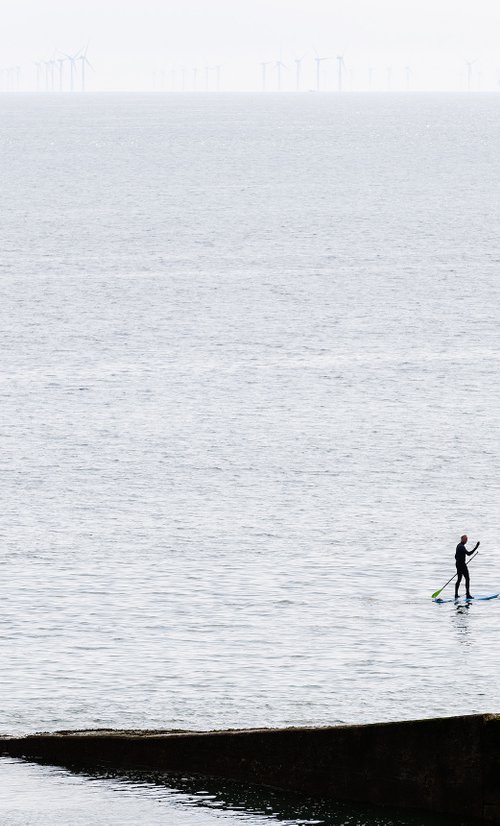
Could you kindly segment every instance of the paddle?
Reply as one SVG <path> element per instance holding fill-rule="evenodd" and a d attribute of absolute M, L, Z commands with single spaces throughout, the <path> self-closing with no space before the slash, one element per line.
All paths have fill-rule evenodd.
<path fill-rule="evenodd" d="M 436 599 L 444 589 L 452 580 L 456 578 L 457 574 L 455 573 L 445 584 L 442 588 L 433 593 L 431 597 L 432 599 Z M 467 565 L 470 564 L 475 557 L 479 552 L 480 551 L 476 551 L 471 557 L 467 564 Z"/>

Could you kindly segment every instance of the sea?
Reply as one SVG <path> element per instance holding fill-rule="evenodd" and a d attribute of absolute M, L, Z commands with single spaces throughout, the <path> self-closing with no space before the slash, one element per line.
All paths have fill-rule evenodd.
<path fill-rule="evenodd" d="M 455 547 L 463 532 L 482 545 L 471 565 L 472 593 L 500 590 L 499 504 L 500 108 L 496 94 L 198 94 L 2 95 L 0 104 L 0 735 L 86 727 L 211 729 L 369 722 L 500 711 L 500 600 L 462 605 L 432 603 L 431 594 L 453 576 Z M 4 758 L 0 763 L 0 821 L 3 826 L 94 824 L 332 824 L 367 826 L 414 823 L 409 818 L 355 810 L 186 777 L 86 775 Z"/>

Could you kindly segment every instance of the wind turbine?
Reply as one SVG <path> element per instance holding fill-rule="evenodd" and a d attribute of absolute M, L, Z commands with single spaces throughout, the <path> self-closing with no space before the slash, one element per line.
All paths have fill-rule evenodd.
<path fill-rule="evenodd" d="M 196 92 L 197 90 L 197 82 L 199 71 L 198 67 L 194 67 L 192 71 L 193 75 L 193 91 Z"/>
<path fill-rule="evenodd" d="M 59 79 L 59 92 L 63 91 L 64 69 L 64 64 L 66 61 L 66 57 L 62 57 L 57 59 L 57 62 L 59 65 L 58 75 Z"/>
<path fill-rule="evenodd" d="M 181 67 L 181 91 L 185 93 L 186 87 L 186 71 L 187 71 L 185 67 Z"/>
<path fill-rule="evenodd" d="M 13 77 L 13 67 L 9 67 L 1 71 L 5 78 L 5 82 L 4 87 L 6 92 L 11 92 L 14 90 Z"/>
<path fill-rule="evenodd" d="M 44 61 L 43 64 L 45 68 L 45 91 L 47 92 L 49 91 L 49 87 L 50 65 L 50 61 Z"/>
<path fill-rule="evenodd" d="M 75 76 L 77 69 L 76 62 L 80 55 L 80 51 L 72 55 L 65 54 L 64 56 L 69 60 L 70 66 L 70 91 L 74 93 L 74 82 Z"/>
<path fill-rule="evenodd" d="M 57 51 L 55 50 L 51 58 L 47 63 L 50 77 L 50 86 L 52 93 L 55 87 L 54 78 L 56 63 L 55 58 Z"/>
<path fill-rule="evenodd" d="M 300 57 L 302 58 L 295 58 L 294 60 L 296 68 L 296 92 L 300 92 L 301 82 L 301 65 L 303 60 L 305 56 Z"/>
<path fill-rule="evenodd" d="M 406 84 L 406 91 L 410 90 L 411 79 L 412 71 L 410 66 L 406 66 L 405 68 Z"/>
<path fill-rule="evenodd" d="M 35 62 L 36 72 L 36 86 L 37 92 L 40 92 L 42 72 L 42 61 L 37 61 Z"/>
<path fill-rule="evenodd" d="M 281 91 L 281 70 L 287 68 L 285 64 L 283 63 L 281 59 L 280 59 L 275 62 L 275 67 L 277 71 L 277 87 L 278 91 Z"/>
<path fill-rule="evenodd" d="M 341 93 L 342 91 L 343 73 L 343 69 L 346 68 L 344 60 L 343 55 L 338 55 L 336 59 L 337 59 L 338 71 L 338 92 Z"/>
<path fill-rule="evenodd" d="M 320 70 L 322 62 L 330 59 L 330 57 L 319 57 L 316 52 L 315 62 L 316 64 L 316 91 L 320 92 Z"/>
<path fill-rule="evenodd" d="M 208 92 L 209 90 L 210 69 L 210 68 L 207 64 L 205 67 L 205 91 Z"/>
<path fill-rule="evenodd" d="M 221 73 L 222 65 L 220 64 L 214 67 L 216 74 L 216 91 L 219 92 L 220 90 Z"/>
<path fill-rule="evenodd" d="M 85 82 L 86 78 L 85 74 L 86 66 L 93 69 L 93 67 L 87 57 L 88 43 L 84 51 L 80 55 L 75 58 L 80 61 L 81 67 L 81 91 L 85 93 Z"/>
<path fill-rule="evenodd" d="M 266 90 L 267 68 L 271 63 L 271 61 L 267 61 L 265 62 L 261 62 L 262 78 L 262 91 L 265 92 Z"/>
<path fill-rule="evenodd" d="M 466 60 L 465 61 L 467 68 L 467 91 L 471 91 L 472 85 L 472 77 L 473 73 L 472 68 L 474 64 L 478 62 L 478 59 L 476 59 L 472 61 Z"/>

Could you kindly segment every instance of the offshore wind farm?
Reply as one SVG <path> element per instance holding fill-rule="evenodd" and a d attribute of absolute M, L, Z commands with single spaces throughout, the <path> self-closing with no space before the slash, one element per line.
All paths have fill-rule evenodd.
<path fill-rule="evenodd" d="M 320 53 L 313 47 L 300 50 L 300 57 L 291 49 L 284 57 L 282 50 L 274 57 L 245 63 L 237 62 L 208 62 L 202 54 L 194 63 L 188 61 L 172 62 L 168 57 L 156 59 L 146 71 L 129 63 L 126 68 L 127 77 L 135 78 L 130 91 L 184 93 L 256 91 L 280 93 L 321 92 L 405 92 L 429 90 L 429 78 L 425 76 L 421 67 L 402 62 L 398 65 L 371 65 L 352 59 L 347 66 L 343 54 L 334 49 L 328 54 Z M 98 60 L 93 66 L 88 57 L 89 43 L 85 47 L 70 53 L 55 48 L 49 57 L 36 59 L 29 63 L 6 66 L 0 69 L 0 92 L 7 93 L 35 92 L 40 93 L 83 93 L 87 91 L 115 91 L 114 87 L 99 69 Z M 434 90 L 475 92 L 500 90 L 500 67 L 483 70 L 480 60 L 457 56 L 449 68 L 447 79 L 436 76 Z"/>
<path fill-rule="evenodd" d="M 24 91 L 49 92 L 83 92 L 87 90 L 86 78 L 88 69 L 95 71 L 87 56 L 88 45 L 71 54 L 55 49 L 48 59 L 39 58 L 34 61 L 32 65 L 24 66 L 19 65 L 4 68 L 0 70 L 0 88 L 1 92 L 19 93 Z"/>

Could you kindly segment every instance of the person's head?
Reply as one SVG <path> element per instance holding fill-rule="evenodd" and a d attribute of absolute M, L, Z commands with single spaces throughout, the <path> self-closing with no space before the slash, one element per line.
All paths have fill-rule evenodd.
<path fill-rule="evenodd" d="M 462 535 L 461 538 L 461 542 L 464 544 L 466 544 L 468 540 L 468 536 L 466 535 Z"/>

